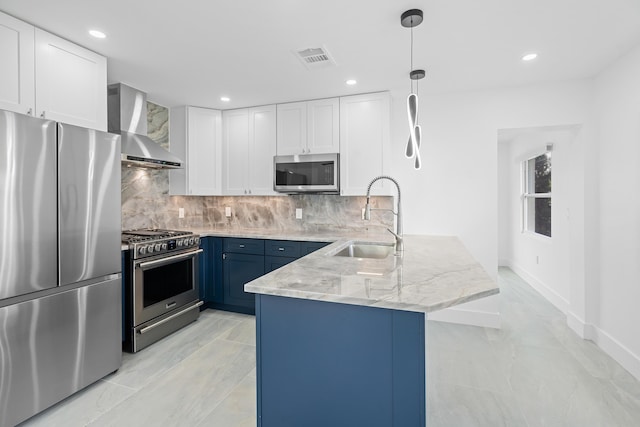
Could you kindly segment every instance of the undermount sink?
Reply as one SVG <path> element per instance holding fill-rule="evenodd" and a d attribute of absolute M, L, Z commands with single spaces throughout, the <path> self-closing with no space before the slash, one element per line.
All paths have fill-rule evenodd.
<path fill-rule="evenodd" d="M 395 244 L 388 245 L 360 242 L 354 242 L 343 248 L 334 254 L 333 256 L 361 258 L 383 259 L 395 252 Z"/>

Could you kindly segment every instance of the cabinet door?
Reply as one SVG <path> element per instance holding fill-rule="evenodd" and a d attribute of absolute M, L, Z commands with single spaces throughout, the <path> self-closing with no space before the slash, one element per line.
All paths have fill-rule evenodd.
<path fill-rule="evenodd" d="M 305 153 L 307 152 L 307 102 L 295 102 L 297 103 L 277 104 L 277 155 L 291 155 Z"/>
<path fill-rule="evenodd" d="M 249 114 L 247 109 L 241 109 L 239 110 L 229 110 L 223 112 L 223 129 L 224 134 L 222 151 L 224 168 L 222 182 L 224 195 L 244 195 L 248 194 L 248 187 L 247 183 L 248 167 L 249 125 Z"/>
<path fill-rule="evenodd" d="M 273 163 L 273 158 L 276 153 L 276 105 L 262 106 L 249 109 L 249 151 L 248 186 L 249 194 L 256 195 L 272 195 L 276 194 L 273 188 L 273 172 L 274 168 Z"/>
<path fill-rule="evenodd" d="M 293 257 L 283 257 L 269 256 L 265 256 L 265 274 L 275 270 L 294 261 L 299 258 Z"/>
<path fill-rule="evenodd" d="M 255 296 L 251 293 L 244 292 L 244 286 L 246 283 L 264 275 L 264 255 L 258 255 L 246 254 L 226 253 L 223 256 L 224 296 L 224 304 L 241 306 L 253 309 L 255 308 Z"/>
<path fill-rule="evenodd" d="M 339 138 L 339 98 L 324 99 L 311 101 L 307 102 L 307 152 L 312 154 L 333 153 L 337 153 L 340 151 Z"/>
<path fill-rule="evenodd" d="M 22 21 L 0 12 L 0 58 L 2 58 L 2 64 L 0 72 L 0 108 L 25 114 L 33 114 L 35 100 L 34 83 L 34 27 Z"/>
<path fill-rule="evenodd" d="M 35 48 L 36 115 L 74 125 L 105 131 L 107 130 L 107 77 L 106 58 L 102 56 L 39 29 L 35 29 Z"/>
<path fill-rule="evenodd" d="M 340 97 L 340 147 L 341 195 L 365 195 L 370 181 L 377 176 L 384 174 L 387 166 L 385 159 L 389 158 L 389 144 L 390 98 L 387 92 L 344 97 Z M 391 194 L 388 183 L 378 181 L 372 190 L 372 194 Z"/>
<path fill-rule="evenodd" d="M 221 174 L 222 157 L 221 140 L 222 134 L 221 111 L 192 107 L 187 108 L 187 159 L 187 181 L 188 195 L 219 195 L 222 191 Z"/>
<path fill-rule="evenodd" d="M 300 248 L 301 256 L 304 256 L 309 254 L 321 248 L 330 244 L 331 243 L 325 242 L 300 242 Z"/>
<path fill-rule="evenodd" d="M 211 266 L 214 260 L 212 258 L 211 243 L 212 239 L 207 237 L 202 237 L 200 241 L 200 247 L 203 251 L 199 256 L 198 263 L 198 279 L 199 299 L 205 302 L 209 302 L 208 293 L 209 288 L 213 287 L 213 278 Z"/>

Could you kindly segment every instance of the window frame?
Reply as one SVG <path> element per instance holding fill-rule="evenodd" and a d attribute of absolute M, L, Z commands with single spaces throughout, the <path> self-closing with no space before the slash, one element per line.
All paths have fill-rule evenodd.
<path fill-rule="evenodd" d="M 531 204 L 535 204 L 535 199 L 548 199 L 551 206 L 553 206 L 552 199 L 552 192 L 540 193 L 535 193 L 535 179 L 531 179 L 530 175 L 535 174 L 535 170 L 531 169 L 530 165 L 532 161 L 535 165 L 535 159 L 543 155 L 548 156 L 551 169 L 551 175 L 553 178 L 553 169 L 551 161 L 551 150 L 547 149 L 522 161 L 521 164 L 521 232 L 547 239 L 551 239 L 553 234 L 552 231 L 552 222 L 550 217 L 550 236 L 540 233 L 535 230 L 535 212 L 533 218 L 530 218 Z"/>

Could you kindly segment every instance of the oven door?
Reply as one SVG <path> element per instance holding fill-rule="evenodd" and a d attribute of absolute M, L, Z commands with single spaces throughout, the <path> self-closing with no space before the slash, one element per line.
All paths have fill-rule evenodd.
<path fill-rule="evenodd" d="M 199 249 L 181 253 L 152 257 L 134 261 L 133 278 L 133 323 L 134 327 L 193 302 L 198 300 L 198 256 L 204 250 Z"/>

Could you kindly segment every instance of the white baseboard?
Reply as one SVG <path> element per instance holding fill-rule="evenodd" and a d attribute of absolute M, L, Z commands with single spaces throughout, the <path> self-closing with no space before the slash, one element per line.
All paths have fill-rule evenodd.
<path fill-rule="evenodd" d="M 430 320 L 460 324 L 501 329 L 501 317 L 499 312 L 489 312 L 468 310 L 457 308 L 447 308 L 447 309 L 427 314 L 427 319 Z"/>
<path fill-rule="evenodd" d="M 589 325 L 593 332 L 593 340 L 596 344 L 634 376 L 636 379 L 640 380 L 640 358 L 629 349 L 605 332 L 591 325 Z"/>
<path fill-rule="evenodd" d="M 511 264 L 509 260 L 507 259 L 503 259 L 499 258 L 498 261 L 498 267 L 509 267 Z"/>
<path fill-rule="evenodd" d="M 640 357 L 634 353 L 618 341 L 605 332 L 591 324 L 587 324 L 573 313 L 569 312 L 567 315 L 567 325 L 582 338 L 593 341 L 596 345 L 628 371 L 637 379 L 640 380 Z"/>
<path fill-rule="evenodd" d="M 573 313 L 569 311 L 566 315 L 567 326 L 575 332 L 580 338 L 584 339 L 593 340 L 592 328 L 584 322 L 584 320 L 580 318 Z"/>
<path fill-rule="evenodd" d="M 569 303 L 552 290 L 522 269 L 508 262 L 507 266 L 527 282 L 547 299 L 551 303 L 563 312 L 566 316 L 567 326 L 575 332 L 581 339 L 591 340 L 600 348 L 634 376 L 640 381 L 640 357 L 611 336 L 607 333 L 592 324 L 585 323 L 584 319 L 580 318 L 568 309 Z"/>
<path fill-rule="evenodd" d="M 511 261 L 507 266 L 530 285 L 538 292 L 563 313 L 567 314 L 569 310 L 569 302 L 548 286 Z"/>

